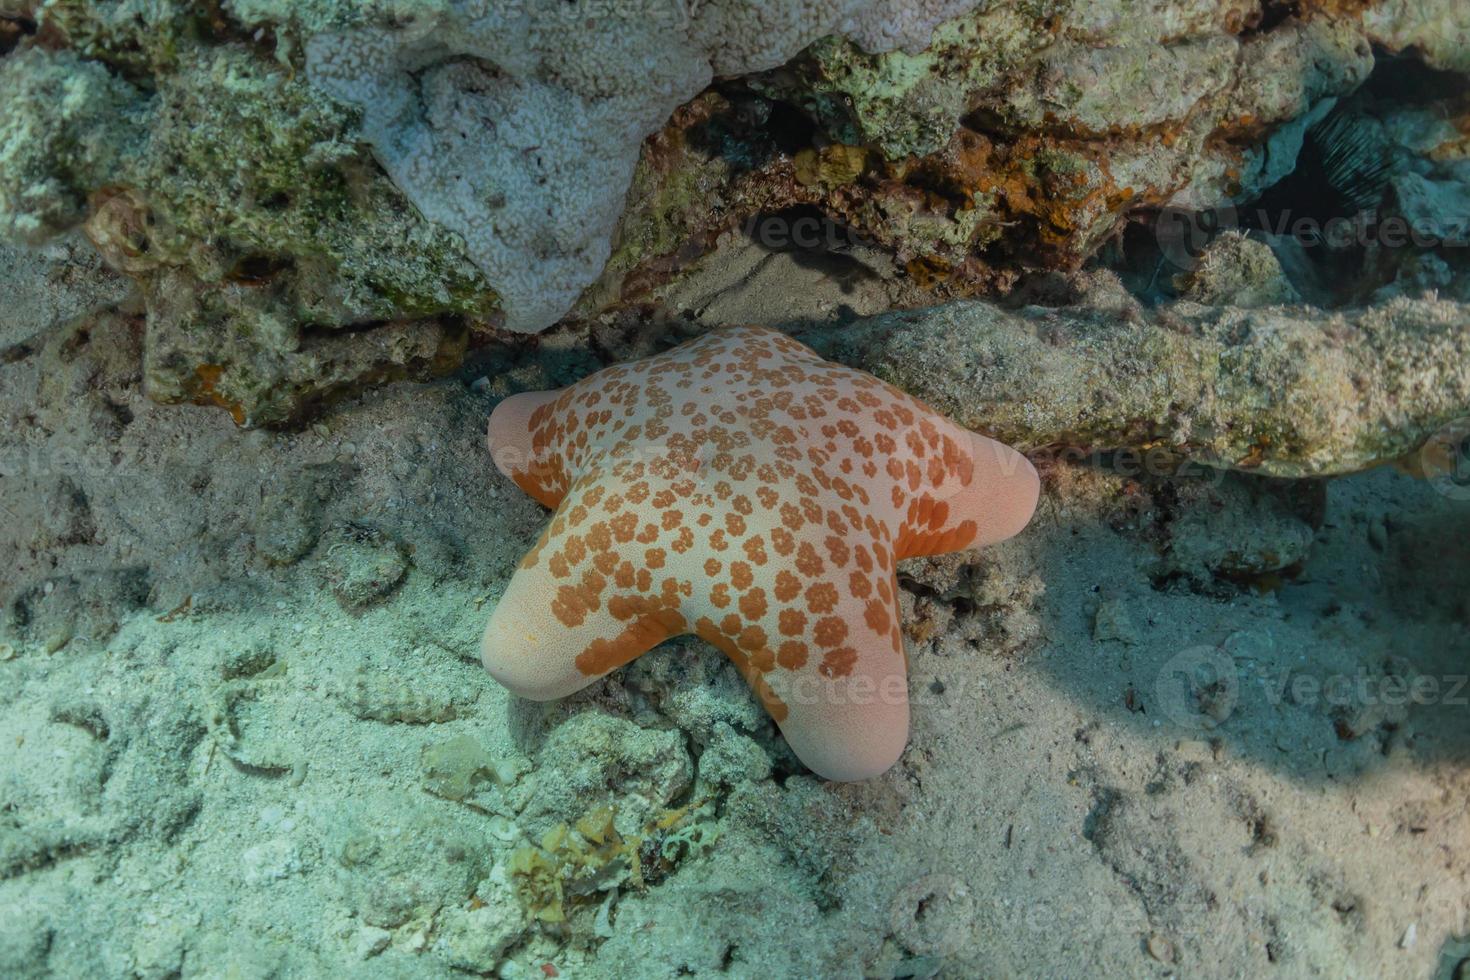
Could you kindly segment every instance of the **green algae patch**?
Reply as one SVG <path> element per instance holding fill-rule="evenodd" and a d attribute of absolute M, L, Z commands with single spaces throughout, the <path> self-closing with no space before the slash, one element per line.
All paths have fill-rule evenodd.
<path fill-rule="evenodd" d="M 664 879 L 683 860 L 705 854 L 719 836 L 714 816 L 700 803 L 662 812 L 647 824 L 640 834 L 624 836 L 615 827 L 616 810 L 609 805 L 591 810 L 573 824 L 558 823 L 543 833 L 538 843 L 514 850 L 507 865 L 517 896 L 530 917 L 546 925 L 559 927 L 568 923 L 579 910 L 590 910 L 623 886 L 641 889 Z"/>

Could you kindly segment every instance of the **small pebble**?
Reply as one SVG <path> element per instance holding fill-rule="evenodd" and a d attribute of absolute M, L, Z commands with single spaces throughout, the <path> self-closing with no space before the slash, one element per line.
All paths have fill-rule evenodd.
<path fill-rule="evenodd" d="M 1379 517 L 1371 521 L 1368 526 L 1367 535 L 1370 545 L 1376 550 L 1381 552 L 1386 549 L 1388 533 L 1386 524 L 1383 518 Z"/>
<path fill-rule="evenodd" d="M 387 930 L 365 925 L 359 929 L 353 945 L 355 953 L 359 959 L 368 959 L 380 953 L 386 949 L 392 938 L 392 933 Z"/>
<path fill-rule="evenodd" d="M 520 841 L 523 835 L 519 828 L 505 816 L 496 815 L 491 817 L 488 827 L 490 834 L 495 838 L 503 843 L 514 843 Z"/>
<path fill-rule="evenodd" d="M 1093 637 L 1096 642 L 1114 641 L 1129 645 L 1140 643 L 1140 635 L 1124 603 L 1118 600 L 1108 600 L 1101 604 L 1095 615 Z"/>
<path fill-rule="evenodd" d="M 1211 761 L 1213 757 L 1213 752 L 1209 743 L 1201 740 L 1182 740 L 1176 743 L 1176 751 L 1183 760 L 1190 762 L 1196 762 L 1201 763 Z"/>
<path fill-rule="evenodd" d="M 1148 954 L 1161 963 L 1172 964 L 1175 959 L 1175 950 L 1173 945 L 1169 940 L 1162 936 L 1155 934 L 1149 937 L 1147 941 Z"/>

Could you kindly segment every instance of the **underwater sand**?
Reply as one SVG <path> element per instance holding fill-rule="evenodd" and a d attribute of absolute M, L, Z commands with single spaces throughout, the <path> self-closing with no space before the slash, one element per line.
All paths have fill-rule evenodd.
<path fill-rule="evenodd" d="M 395 385 L 338 406 L 301 433 L 241 432 L 217 409 L 156 407 L 141 397 L 137 332 L 123 316 L 30 335 L 23 355 L 0 366 L 0 580 L 9 618 L 0 667 L 0 976 L 832 976 L 1451 976 L 1470 936 L 1470 630 L 1470 504 L 1389 468 L 1309 487 L 1287 504 L 1246 477 L 1130 478 L 1098 465 L 1050 464 L 1038 516 L 1024 535 L 980 555 L 908 562 L 902 570 L 913 714 L 911 746 L 894 770 L 865 784 L 829 784 L 804 772 L 724 657 L 695 640 L 674 641 L 563 703 L 512 700 L 478 666 L 478 633 L 546 513 L 496 472 L 482 446 L 484 419 L 506 386 L 564 383 L 601 365 L 573 338 L 492 350 L 458 377 L 431 385 Z M 690 318 L 756 319 L 772 285 L 798 273 L 744 255 Z M 1290 574 L 1229 579 L 1211 570 L 1290 546 L 1307 556 Z M 659 330 L 599 345 L 609 360 L 649 349 Z M 813 318 L 861 297 L 845 286 L 811 300 Z"/>

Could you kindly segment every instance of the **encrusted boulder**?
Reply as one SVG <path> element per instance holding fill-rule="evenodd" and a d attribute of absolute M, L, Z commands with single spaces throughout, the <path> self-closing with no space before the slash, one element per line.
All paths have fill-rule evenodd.
<path fill-rule="evenodd" d="M 147 314 L 148 390 L 155 399 L 224 405 L 243 425 L 296 423 L 324 400 L 390 379 L 428 377 L 456 365 L 473 338 L 499 327 L 528 331 L 637 305 L 753 221 L 819 219 L 844 240 L 888 254 L 891 302 L 902 307 L 1009 290 L 1028 273 L 1076 269 L 1165 208 L 1196 209 L 1246 201 L 1291 172 L 1314 126 L 1359 88 L 1388 53 L 1407 52 L 1431 71 L 1466 71 L 1467 18 L 1457 2 L 1301 3 L 1290 15 L 1243 0 L 1171 0 L 1142 16 L 1125 0 L 1044 4 L 867 0 L 770 8 L 747 2 L 700 6 L 676 18 L 655 2 L 590 11 L 550 4 L 514 17 L 482 0 L 434 0 L 405 13 L 363 0 L 240 0 L 227 4 L 46 0 L 6 16 L 0 63 L 0 233 L 38 242 L 82 223 L 109 265 L 139 282 Z M 1394 171 L 1395 199 L 1418 226 L 1430 226 L 1443 195 L 1458 190 L 1465 149 L 1447 134 L 1432 146 L 1394 137 L 1417 163 Z M 1384 275 L 1433 285 L 1439 256 L 1422 250 Z"/>
<path fill-rule="evenodd" d="M 911 392 L 967 426 L 1042 455 L 1065 446 L 1100 452 L 1127 448 L 1279 477 L 1314 477 L 1352 473 L 1408 455 L 1470 411 L 1470 308 L 1453 301 L 1396 299 L 1374 307 L 1336 312 L 1307 307 L 1209 307 L 1185 301 L 1150 311 L 1104 277 L 1079 305 L 1062 308 L 1031 306 L 1013 312 L 982 302 L 961 302 L 923 311 L 891 313 L 805 339 Z"/>

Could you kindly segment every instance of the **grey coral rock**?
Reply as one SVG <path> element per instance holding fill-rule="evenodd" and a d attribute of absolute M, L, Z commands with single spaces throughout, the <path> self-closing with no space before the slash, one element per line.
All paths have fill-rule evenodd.
<path fill-rule="evenodd" d="M 349 610 L 362 610 L 384 599 L 397 589 L 408 571 L 409 563 L 401 544 L 374 528 L 351 523 L 336 525 L 328 534 L 323 559 L 323 575 L 341 604 Z"/>
<path fill-rule="evenodd" d="M 529 802 L 519 818 L 519 824 L 533 838 L 571 815 L 586 814 L 600 806 L 616 805 L 619 832 L 635 835 L 663 808 L 670 806 L 689 789 L 695 773 L 680 731 L 645 729 L 628 720 L 594 711 L 583 711 L 564 721 L 551 734 L 537 755 L 537 767 L 528 787 Z"/>
<path fill-rule="evenodd" d="M 32 48 L 0 60 L 0 88 L 13 111 L 0 112 L 0 171 L 8 178 L 0 182 L 0 236 L 37 243 L 76 224 L 87 204 L 77 188 L 106 179 L 105 175 L 121 170 L 127 157 L 137 149 L 137 137 L 129 131 L 129 122 L 140 112 L 131 86 L 112 75 L 102 63 L 82 59 L 72 52 L 50 53 Z"/>
<path fill-rule="evenodd" d="M 532 332 L 550 325 L 568 311 L 605 265 L 642 142 L 716 75 L 736 75 L 775 67 L 824 34 L 845 33 L 872 50 L 923 46 L 936 25 L 973 5 L 965 0 L 870 0 L 772 5 L 736 0 L 684 8 L 653 0 L 596 8 L 547 1 L 503 8 L 483 0 L 440 0 L 387 27 L 373 25 L 315 35 L 307 44 L 308 75 L 320 89 L 362 110 L 363 135 L 394 182 L 428 218 L 464 237 L 468 250 L 504 303 L 508 329 Z"/>
<path fill-rule="evenodd" d="M 1470 414 L 1470 311 L 1464 304 L 1436 299 L 1399 299 L 1357 310 L 1213 307 L 1184 302 L 1150 312 L 1124 295 L 1112 284 L 1083 297 L 1082 305 L 1066 308 L 1027 307 L 1013 313 L 983 302 L 960 302 L 923 311 L 891 313 L 847 326 L 838 337 L 815 335 L 804 338 L 912 393 L 967 426 L 1030 449 L 1064 446 L 1097 449 L 1158 447 L 1209 465 L 1281 477 L 1312 477 L 1353 473 L 1409 455 L 1454 420 Z"/>
<path fill-rule="evenodd" d="M 1176 284 L 1183 287 L 1182 298 L 1202 304 L 1230 305 L 1247 308 L 1300 303 L 1301 298 L 1287 277 L 1280 262 L 1269 245 L 1233 230 L 1223 235 L 1204 250 L 1196 267 L 1176 278 Z"/>

